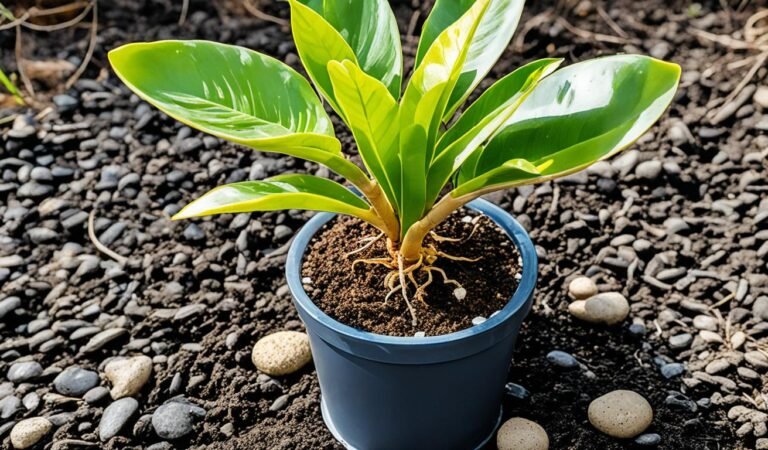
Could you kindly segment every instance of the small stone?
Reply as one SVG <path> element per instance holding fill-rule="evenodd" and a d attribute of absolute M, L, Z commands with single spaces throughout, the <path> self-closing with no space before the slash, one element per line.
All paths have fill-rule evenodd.
<path fill-rule="evenodd" d="M 758 351 L 749 351 L 744 354 L 745 360 L 756 369 L 761 370 L 768 369 L 768 358 L 762 353 Z"/>
<path fill-rule="evenodd" d="M 110 392 L 111 397 L 116 400 L 125 397 L 129 397 L 137 395 L 149 379 L 152 372 L 152 360 L 147 356 L 142 355 L 129 358 L 121 359 L 117 359 L 109 362 L 104 369 L 107 379 L 111 382 L 113 387 Z"/>
<path fill-rule="evenodd" d="M 498 450 L 547 450 L 549 447 L 549 438 L 546 432 L 541 426 L 534 422 L 523 418 L 516 417 L 508 420 L 501 426 L 498 432 L 496 441 Z"/>
<path fill-rule="evenodd" d="M 574 279 L 569 283 L 568 290 L 571 297 L 576 300 L 582 300 L 587 299 L 598 294 L 598 289 L 596 284 L 590 278 L 581 276 Z"/>
<path fill-rule="evenodd" d="M 568 353 L 559 350 L 555 350 L 548 353 L 546 357 L 549 362 L 554 365 L 566 369 L 573 369 L 579 367 L 579 364 L 575 357 Z"/>
<path fill-rule="evenodd" d="M 254 345 L 252 353 L 252 361 L 257 369 L 271 376 L 281 376 L 295 372 L 308 363 L 312 358 L 308 335 L 304 333 L 292 331 L 280 331 L 267 336 L 261 339 Z"/>
<path fill-rule="evenodd" d="M 79 367 L 71 366 L 60 373 L 54 380 L 54 386 L 57 392 L 63 395 L 80 397 L 94 387 L 99 384 L 99 377 L 97 373 L 92 371 L 83 369 Z"/>
<path fill-rule="evenodd" d="M 752 313 L 754 317 L 761 320 L 768 321 L 768 296 L 761 296 L 755 300 L 752 306 Z"/>
<path fill-rule="evenodd" d="M 465 288 L 461 287 L 454 289 L 453 294 L 456 299 L 460 301 L 465 299 L 466 298 L 467 292 Z"/>
<path fill-rule="evenodd" d="M 718 327 L 718 323 L 716 319 L 710 316 L 703 315 L 699 315 L 694 317 L 693 324 L 694 327 L 700 330 L 717 331 Z"/>
<path fill-rule="evenodd" d="M 663 168 L 661 161 L 655 160 L 652 160 L 639 163 L 635 169 L 635 174 L 638 178 L 642 179 L 651 180 L 655 180 L 660 174 Z"/>
<path fill-rule="evenodd" d="M 12 429 L 10 435 L 11 443 L 15 449 L 25 449 L 31 447 L 40 441 L 52 429 L 52 424 L 48 419 L 40 417 L 36 417 L 23 420 L 17 423 Z"/>
<path fill-rule="evenodd" d="M 667 379 L 670 379 L 682 375 L 685 371 L 685 365 L 678 363 L 671 363 L 667 364 L 664 364 L 660 369 L 661 374 Z"/>
<path fill-rule="evenodd" d="M 94 404 L 98 403 L 109 395 L 109 390 L 102 386 L 97 386 L 87 392 L 83 397 L 84 401 L 89 404 Z"/>
<path fill-rule="evenodd" d="M 274 238 L 279 241 L 281 241 L 289 237 L 293 234 L 293 230 L 289 227 L 284 225 L 277 225 L 274 230 Z"/>
<path fill-rule="evenodd" d="M 274 412 L 284 409 L 288 404 L 291 395 L 286 394 L 279 397 L 273 402 L 269 408 L 269 411 Z"/>
<path fill-rule="evenodd" d="M 585 300 L 579 300 L 572 302 L 569 306 L 569 312 L 578 319 L 588 322 L 609 325 L 614 325 L 623 321 L 629 313 L 629 304 L 626 298 L 622 294 L 615 292 L 599 293 Z"/>
<path fill-rule="evenodd" d="M 756 440 L 756 450 L 768 450 L 768 438 L 761 438 Z"/>
<path fill-rule="evenodd" d="M 768 86 L 759 86 L 755 92 L 753 96 L 754 102 L 764 109 L 768 109 Z"/>
<path fill-rule="evenodd" d="M 206 237 L 205 232 L 197 225 L 193 223 L 189 223 L 183 232 L 184 238 L 190 241 L 203 241 Z"/>
<path fill-rule="evenodd" d="M 683 333 L 669 337 L 669 343 L 670 347 L 677 350 L 682 349 L 688 348 L 693 340 L 693 336 L 689 333 Z"/>
<path fill-rule="evenodd" d="M 22 402 L 18 397 L 13 395 L 3 398 L 0 402 L 0 419 L 7 419 L 11 417 L 21 408 Z"/>
<path fill-rule="evenodd" d="M 193 428 L 193 413 L 192 409 L 197 407 L 178 402 L 169 402 L 159 407 L 152 415 L 152 425 L 159 438 L 172 440 L 180 438 L 190 433 Z"/>
<path fill-rule="evenodd" d="M 716 359 L 708 364 L 705 368 L 705 373 L 712 375 L 722 372 L 728 369 L 732 365 L 729 361 L 725 359 Z"/>
<path fill-rule="evenodd" d="M 128 333 L 128 330 L 121 328 L 110 328 L 99 333 L 92 337 L 86 345 L 81 348 L 82 353 L 90 353 L 99 350 L 111 342 Z"/>
<path fill-rule="evenodd" d="M 635 444 L 642 446 L 656 446 L 661 443 L 661 436 L 656 433 L 647 433 L 639 436 L 634 440 Z"/>
<path fill-rule="evenodd" d="M 505 390 L 506 394 L 512 397 L 516 398 L 520 400 L 527 400 L 530 396 L 530 392 L 524 387 L 520 385 L 515 383 L 510 382 L 505 385 Z"/>
<path fill-rule="evenodd" d="M 42 367 L 37 361 L 28 361 L 26 362 L 19 362 L 12 365 L 8 371 L 7 375 L 7 379 L 12 382 L 17 383 L 27 381 L 39 376 L 44 372 Z"/>
<path fill-rule="evenodd" d="M 98 431 L 100 440 L 103 442 L 107 441 L 118 434 L 126 426 L 128 422 L 136 413 L 139 407 L 138 401 L 133 398 L 127 397 L 115 401 L 105 408 L 100 421 Z"/>
<path fill-rule="evenodd" d="M 1 319 L 11 312 L 17 309 L 21 306 L 21 299 L 18 297 L 5 297 L 0 303 L 0 319 Z"/>
<path fill-rule="evenodd" d="M 472 319 L 472 324 L 476 326 L 477 325 L 479 325 L 483 323 L 487 320 L 485 317 L 476 317 Z"/>
<path fill-rule="evenodd" d="M 724 343 L 723 338 L 719 334 L 712 331 L 703 330 L 698 333 L 701 339 L 708 343 Z"/>
<path fill-rule="evenodd" d="M 634 323 L 630 325 L 628 329 L 631 334 L 635 336 L 640 337 L 645 336 L 647 330 L 644 324 L 640 323 Z"/>
<path fill-rule="evenodd" d="M 588 407 L 588 417 L 591 424 L 600 431 L 610 436 L 618 438 L 634 438 L 649 427 L 653 419 L 653 411 L 651 406 L 645 398 L 635 392 L 626 390 L 616 390 L 593 400 Z"/>

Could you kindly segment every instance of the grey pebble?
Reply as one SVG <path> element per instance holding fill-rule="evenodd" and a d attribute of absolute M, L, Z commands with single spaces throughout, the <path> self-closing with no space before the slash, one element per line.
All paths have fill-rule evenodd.
<path fill-rule="evenodd" d="M 121 328 L 111 328 L 101 332 L 92 337 L 86 345 L 81 348 L 82 353 L 90 353 L 99 350 L 112 341 L 128 333 L 128 330 Z"/>
<path fill-rule="evenodd" d="M 283 240 L 289 237 L 293 234 L 293 230 L 289 227 L 284 225 L 277 225 L 274 230 L 274 238 L 277 240 Z"/>
<path fill-rule="evenodd" d="M 685 371 L 685 365 L 678 363 L 671 363 L 665 364 L 660 368 L 661 373 L 666 379 L 670 379 L 682 375 Z"/>
<path fill-rule="evenodd" d="M 39 395 L 35 392 L 30 392 L 23 397 L 22 402 L 25 408 L 29 411 L 34 411 L 38 407 L 40 403 L 40 399 Z"/>
<path fill-rule="evenodd" d="M 54 379 L 54 386 L 57 392 L 63 395 L 80 397 L 81 396 L 99 384 L 99 375 L 95 372 L 74 366 L 70 366 L 63 371 Z"/>
<path fill-rule="evenodd" d="M 647 433 L 639 436 L 634 440 L 635 444 L 642 446 L 656 446 L 661 443 L 661 436 L 656 433 Z"/>
<path fill-rule="evenodd" d="M 27 381 L 41 375 L 43 371 L 42 365 L 35 361 L 29 361 L 25 362 L 19 362 L 12 365 L 8 371 L 7 376 L 8 380 L 15 383 Z"/>
<path fill-rule="evenodd" d="M 555 350 L 548 353 L 546 359 L 552 364 L 559 367 L 566 369 L 573 369 L 578 367 L 579 365 L 578 361 L 570 354 L 559 350 Z"/>
<path fill-rule="evenodd" d="M 105 442 L 115 436 L 123 429 L 138 410 L 139 406 L 138 401 L 130 397 L 126 397 L 115 401 L 105 408 L 100 421 L 98 430 L 100 441 Z"/>
<path fill-rule="evenodd" d="M 689 347 L 694 337 L 689 333 L 683 333 L 669 337 L 669 344 L 671 348 L 679 350 L 680 349 L 684 349 Z"/>
<path fill-rule="evenodd" d="M 269 408 L 269 411 L 273 412 L 281 410 L 285 408 L 288 404 L 290 398 L 289 394 L 286 394 L 279 397 L 273 402 Z"/>
<path fill-rule="evenodd" d="M 172 440 L 180 438 L 190 433 L 193 428 L 193 410 L 194 406 L 178 402 L 169 402 L 159 407 L 152 415 L 152 425 L 159 438 Z"/>
<path fill-rule="evenodd" d="M 89 404 L 94 404 L 98 403 L 108 396 L 109 390 L 105 387 L 101 386 L 97 386 L 89 390 L 83 397 L 84 401 Z"/>
<path fill-rule="evenodd" d="M 21 306 L 21 301 L 19 297 L 5 297 L 0 303 L 0 319 L 4 318 L 7 314 L 13 311 Z"/>
<path fill-rule="evenodd" d="M 201 241 L 205 239 L 206 235 L 204 231 L 197 225 L 193 223 L 189 223 L 183 232 L 184 238 L 190 241 Z"/>
<path fill-rule="evenodd" d="M 13 395 L 3 398 L 0 402 L 0 419 L 7 419 L 11 417 L 20 409 L 22 405 L 22 401 L 17 397 Z"/>
<path fill-rule="evenodd" d="M 530 396 L 530 392 L 524 387 L 520 385 L 515 383 L 510 382 L 505 384 L 505 393 L 510 396 L 522 400 L 527 400 Z"/>

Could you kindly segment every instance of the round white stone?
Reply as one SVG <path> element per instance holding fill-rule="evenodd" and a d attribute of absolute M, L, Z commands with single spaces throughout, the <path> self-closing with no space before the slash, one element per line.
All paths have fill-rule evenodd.
<path fill-rule="evenodd" d="M 111 396 L 114 400 L 126 397 L 132 397 L 137 395 L 149 379 L 152 372 L 152 360 L 147 356 L 142 355 L 133 357 L 113 360 L 106 365 L 105 370 L 105 374 L 108 380 L 112 383 Z"/>
<path fill-rule="evenodd" d="M 588 277 L 581 276 L 572 280 L 569 284 L 568 290 L 571 297 L 576 300 L 583 300 L 593 296 L 598 293 L 597 285 Z"/>
<path fill-rule="evenodd" d="M 523 418 L 513 418 L 506 421 L 500 428 L 497 434 L 497 446 L 498 450 L 547 450 L 549 446 L 549 439 L 545 430 L 539 424 Z"/>
<path fill-rule="evenodd" d="M 308 336 L 304 333 L 292 331 L 281 331 L 267 336 L 259 340 L 254 346 L 252 353 L 252 360 L 257 369 L 271 376 L 281 376 L 295 372 L 308 363 L 312 358 L 310 345 Z"/>
<path fill-rule="evenodd" d="M 645 398 L 634 391 L 622 390 L 616 390 L 593 400 L 588 407 L 588 417 L 591 424 L 600 431 L 610 436 L 618 438 L 633 438 L 645 431 L 653 420 L 653 411 L 651 406 Z"/>
<path fill-rule="evenodd" d="M 52 428 L 52 424 L 48 419 L 40 417 L 35 417 L 20 421 L 12 428 L 10 435 L 11 443 L 15 449 L 25 449 L 31 447 L 40 441 Z"/>
<path fill-rule="evenodd" d="M 629 304 L 625 297 L 619 293 L 613 292 L 596 294 L 586 300 L 578 300 L 569 304 L 569 311 L 572 315 L 581 320 L 592 323 L 599 323 L 609 325 L 613 325 L 621 322 L 626 318 L 629 313 Z"/>

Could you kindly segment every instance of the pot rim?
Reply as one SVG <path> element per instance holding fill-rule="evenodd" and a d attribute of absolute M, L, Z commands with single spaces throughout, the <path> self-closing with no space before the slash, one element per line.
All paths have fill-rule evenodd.
<path fill-rule="evenodd" d="M 339 348 L 347 350 L 369 359 L 392 360 L 392 352 L 405 351 L 406 359 L 414 363 L 439 362 L 456 359 L 485 349 L 513 331 L 509 325 L 523 308 L 530 305 L 538 274 L 538 260 L 533 243 L 524 228 L 508 212 L 485 200 L 479 199 L 469 203 L 468 207 L 487 216 L 503 230 L 518 248 L 522 262 L 522 276 L 516 289 L 507 303 L 499 312 L 481 324 L 448 334 L 422 337 L 384 335 L 357 329 L 333 319 L 319 308 L 310 298 L 303 287 L 301 272 L 304 255 L 308 245 L 318 231 L 337 214 L 321 213 L 311 218 L 297 234 L 290 247 L 286 262 L 286 278 L 297 308 L 308 329 L 318 333 L 323 339 Z M 463 355 L 455 354 L 455 344 L 473 338 L 477 343 L 472 350 Z M 307 321 L 313 322 L 320 327 L 315 327 Z"/>

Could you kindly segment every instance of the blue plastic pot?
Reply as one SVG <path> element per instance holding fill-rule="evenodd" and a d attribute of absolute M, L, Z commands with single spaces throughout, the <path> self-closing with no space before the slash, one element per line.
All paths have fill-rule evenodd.
<path fill-rule="evenodd" d="M 487 201 L 476 200 L 469 207 L 486 215 L 502 228 L 520 251 L 523 263 L 522 278 L 516 291 L 503 309 L 482 324 L 451 334 L 423 338 L 386 336 L 358 330 L 334 320 L 318 308 L 308 296 L 301 284 L 302 260 L 309 242 L 322 226 L 333 218 L 333 214 L 323 213 L 312 218 L 297 235 L 289 251 L 287 263 L 287 279 L 296 306 L 309 334 L 314 361 L 321 387 L 322 413 L 326 424 L 335 437 L 349 449 L 398 449 L 471 449 L 481 447 L 492 438 L 500 420 L 503 391 L 515 342 L 521 323 L 530 310 L 537 277 L 537 259 L 534 247 L 526 231 L 509 214 Z"/>

